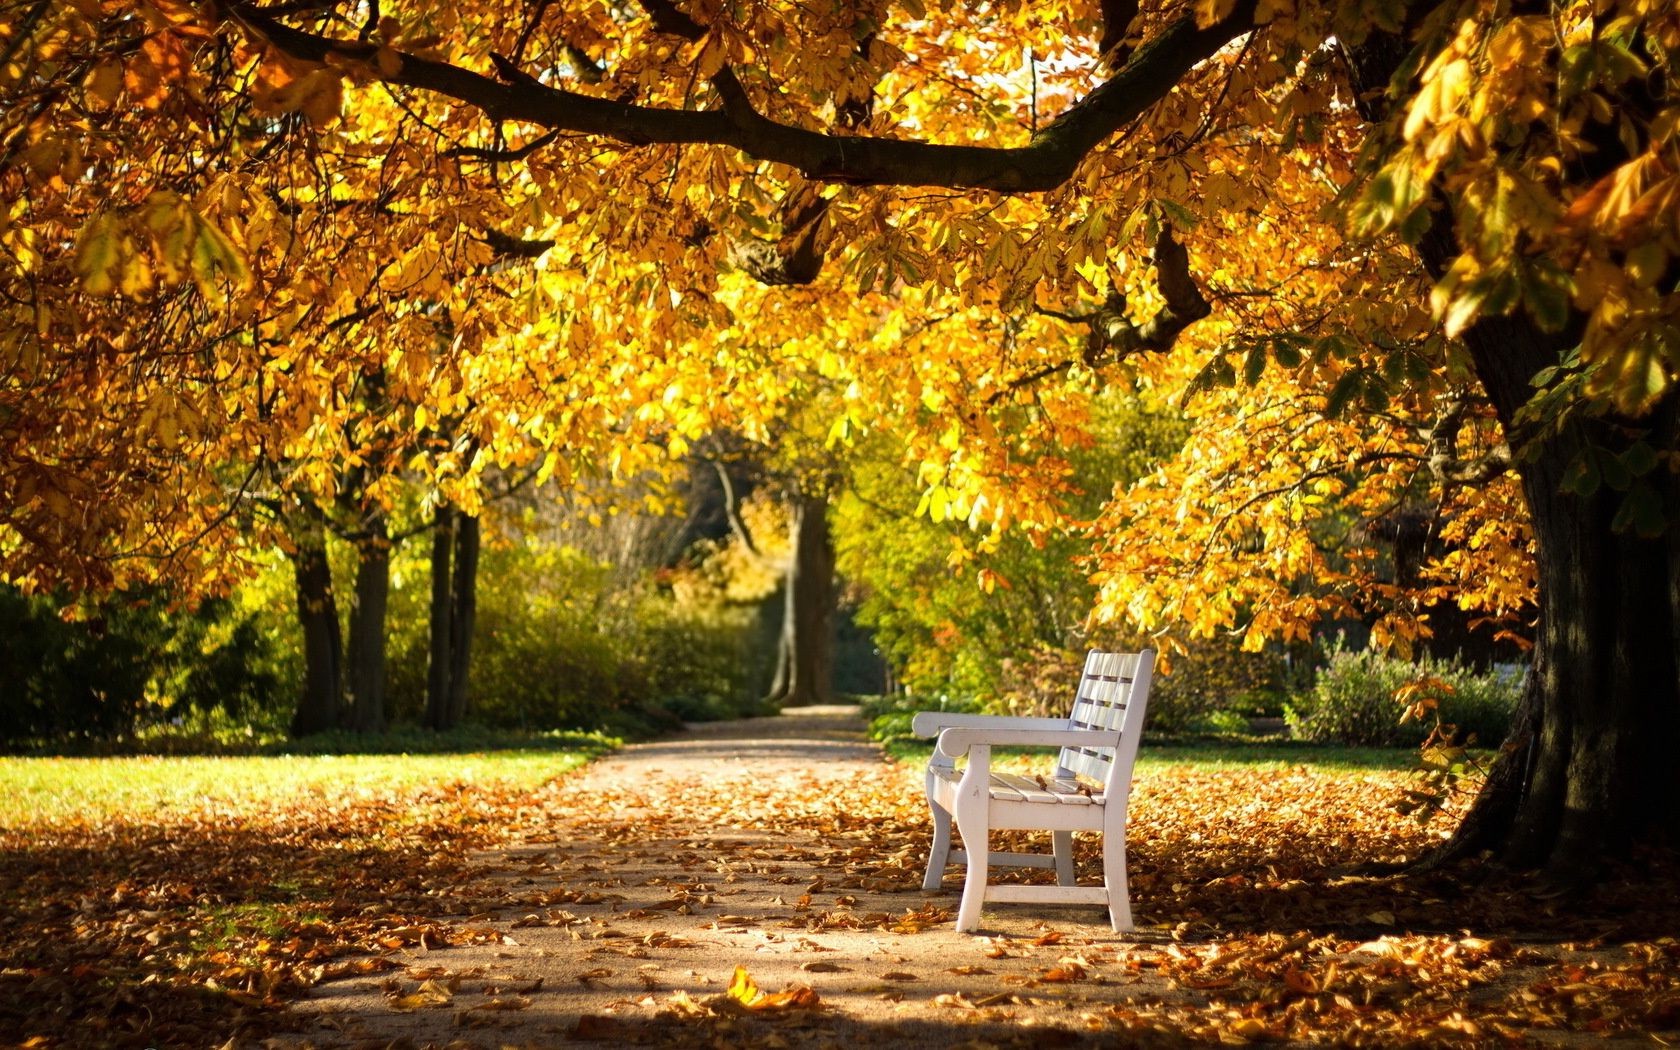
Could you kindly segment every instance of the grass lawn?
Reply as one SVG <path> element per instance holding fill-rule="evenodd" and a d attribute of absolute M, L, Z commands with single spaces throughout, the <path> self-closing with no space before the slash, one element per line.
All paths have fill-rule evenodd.
<path fill-rule="evenodd" d="M 0 758 L 0 828 L 18 829 L 69 822 L 166 819 L 168 815 L 217 807 L 232 811 L 264 809 L 314 799 L 390 797 L 450 785 L 503 789 L 528 789 L 576 768 L 610 747 L 605 739 L 569 748 L 521 749 L 459 754 L 302 755 L 226 757 Z"/>
<path fill-rule="evenodd" d="M 1417 768 L 1419 754 L 1415 749 L 1332 746 L 1290 741 L 1258 740 L 1253 742 L 1217 740 L 1153 741 L 1146 738 L 1140 749 L 1137 768 L 1141 772 L 1170 767 L 1265 769 L 1288 769 L 1302 766 L 1329 771 L 1406 772 Z M 916 767 L 924 766 L 933 751 L 932 741 L 903 737 L 888 737 L 883 743 L 894 760 Z M 997 748 L 993 755 L 1010 767 L 1051 762 L 1055 749 Z"/>

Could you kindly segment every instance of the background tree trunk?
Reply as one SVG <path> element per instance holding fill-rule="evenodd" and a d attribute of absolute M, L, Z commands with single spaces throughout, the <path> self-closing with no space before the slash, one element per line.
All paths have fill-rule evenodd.
<path fill-rule="evenodd" d="M 342 662 L 342 639 L 325 542 L 325 529 L 318 510 L 306 507 L 302 512 L 303 521 L 293 529 L 292 557 L 297 595 L 298 621 L 303 634 L 305 664 L 304 687 L 290 727 L 291 736 L 302 736 L 338 727 L 343 697 Z"/>
<path fill-rule="evenodd" d="M 480 520 L 477 516 L 460 515 L 456 529 L 454 567 L 451 582 L 451 598 L 448 711 L 451 725 L 459 724 L 465 718 L 469 699 L 471 643 L 476 619 L 476 589 L 481 535 Z"/>
<path fill-rule="evenodd" d="M 794 502 L 791 529 L 792 556 L 783 589 L 785 610 L 778 645 L 776 670 L 767 699 L 775 704 L 792 706 L 832 702 L 833 694 L 835 612 L 834 551 L 826 514 L 827 503 L 824 497 L 801 493 Z"/>
<path fill-rule="evenodd" d="M 425 724 L 428 728 L 441 731 L 452 727 L 449 713 L 450 677 L 452 669 L 451 646 L 454 605 L 451 599 L 453 547 L 457 515 L 453 507 L 443 504 L 436 511 L 432 540 L 429 654 Z"/>
<path fill-rule="evenodd" d="M 354 602 L 350 615 L 347 727 L 358 733 L 380 732 L 385 728 L 386 626 L 390 580 L 390 547 L 384 515 L 376 512 L 368 521 L 367 535 L 357 543 L 357 568 Z"/>
<path fill-rule="evenodd" d="M 431 560 L 432 579 L 426 725 L 433 730 L 447 730 L 461 723 L 467 711 L 469 696 L 471 642 L 476 616 L 476 589 L 481 533 L 479 517 L 465 515 L 450 507 L 441 507 L 436 514 Z"/>

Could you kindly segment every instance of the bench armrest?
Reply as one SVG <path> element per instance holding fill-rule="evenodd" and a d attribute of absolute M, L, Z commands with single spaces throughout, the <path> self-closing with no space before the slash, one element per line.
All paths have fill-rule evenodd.
<path fill-rule="evenodd" d="M 964 755 L 973 745 L 1114 748 L 1119 746 L 1121 734 L 1116 730 L 1068 729 L 1064 721 L 1058 728 L 975 726 L 957 726 L 944 729 L 939 734 L 937 752 L 953 758 Z"/>
<path fill-rule="evenodd" d="M 934 737 L 949 727 L 994 727 L 998 729 L 1046 730 L 1068 729 L 1067 718 L 1043 718 L 1000 716 L 940 711 L 923 711 L 915 714 L 912 723 L 912 732 L 919 737 Z"/>

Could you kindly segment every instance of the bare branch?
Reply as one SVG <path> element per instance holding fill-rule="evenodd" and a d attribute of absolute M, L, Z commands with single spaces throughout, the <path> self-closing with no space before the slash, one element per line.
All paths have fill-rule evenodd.
<path fill-rule="evenodd" d="M 478 147 L 456 147 L 446 151 L 443 155 L 452 158 L 469 158 L 483 160 L 495 163 L 510 163 L 519 161 L 554 141 L 561 133 L 557 130 L 552 130 L 517 149 L 507 150 L 490 149 Z"/>
<path fill-rule="evenodd" d="M 1479 457 L 1467 459 L 1461 457 L 1458 445 L 1459 433 L 1477 402 L 1464 391 L 1458 389 L 1437 400 L 1439 410 L 1433 423 L 1422 433 L 1427 442 L 1426 464 L 1433 475 L 1445 484 L 1477 486 L 1485 484 L 1512 469 L 1514 465 L 1513 453 L 1508 443 L 1501 442 Z"/>
<path fill-rule="evenodd" d="M 1090 330 L 1083 357 L 1088 366 L 1097 367 L 1110 361 L 1117 362 L 1139 352 L 1165 352 L 1186 327 L 1209 315 L 1211 307 L 1190 273 L 1188 252 L 1173 236 L 1170 226 L 1163 224 L 1154 249 L 1158 286 L 1165 303 L 1154 315 L 1144 322 L 1135 324 L 1128 318 L 1126 298 L 1112 291 L 1103 304 L 1084 319 Z"/>

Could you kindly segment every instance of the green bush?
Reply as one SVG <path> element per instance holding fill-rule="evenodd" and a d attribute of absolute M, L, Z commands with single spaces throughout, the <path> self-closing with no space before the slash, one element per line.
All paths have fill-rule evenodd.
<path fill-rule="evenodd" d="M 1409 661 L 1366 650 L 1349 651 L 1337 643 L 1311 689 L 1296 695 L 1285 707 L 1285 718 L 1294 736 L 1311 741 L 1374 746 L 1418 746 L 1435 723 L 1434 716 L 1401 720 L 1406 708 L 1395 695 L 1404 685 L 1424 679 L 1435 679 L 1449 687 L 1439 695 L 1439 720 L 1456 728 L 1459 739 L 1490 747 L 1502 742 L 1521 693 L 1521 679 L 1495 672 L 1477 672 L 1456 661 L 1427 658 Z"/>
<path fill-rule="evenodd" d="M 1242 652 L 1239 641 L 1230 636 L 1191 641 L 1189 651 L 1170 658 L 1171 673 L 1158 675 L 1151 686 L 1147 724 L 1148 730 L 1155 733 L 1229 732 L 1246 730 L 1245 709 L 1253 706 L 1252 698 L 1276 688 L 1281 676 L 1280 660 L 1273 654 Z M 1125 648 L 1147 643 L 1132 643 Z"/>
<path fill-rule="evenodd" d="M 526 730 L 569 728 L 606 729 L 634 736 L 669 727 L 681 720 L 710 720 L 764 712 L 749 688 L 749 635 L 753 610 L 725 605 L 686 605 L 645 579 L 625 580 L 610 567 L 564 547 L 521 547 L 487 552 L 481 565 L 477 619 L 470 675 L 468 719 L 488 726 Z M 399 701 L 405 709 L 423 705 L 425 656 L 423 608 L 416 638 L 401 661 L 408 670 L 392 674 L 392 684 L 419 694 Z"/>
<path fill-rule="evenodd" d="M 207 602 L 195 610 L 172 610 L 163 591 L 136 590 L 83 601 L 69 620 L 59 614 L 70 598 L 25 595 L 11 586 L 0 586 L 0 744 L 16 747 L 69 744 L 79 747 L 129 738 L 149 728 L 247 716 L 273 704 L 276 681 L 263 666 L 267 643 L 255 625 L 222 601 Z"/>
<path fill-rule="evenodd" d="M 639 618 L 639 653 L 649 697 L 684 721 L 703 721 L 773 714 L 775 709 L 754 690 L 756 663 L 764 662 L 753 654 L 757 612 L 749 606 L 690 606 L 660 598 L 643 601 Z"/>

